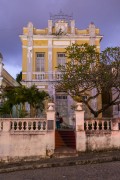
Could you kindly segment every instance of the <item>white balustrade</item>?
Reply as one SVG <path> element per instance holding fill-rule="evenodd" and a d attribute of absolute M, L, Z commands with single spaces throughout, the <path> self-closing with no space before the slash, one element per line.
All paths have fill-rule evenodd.
<path fill-rule="evenodd" d="M 40 74 L 35 74 L 35 79 L 40 80 L 44 80 L 45 78 L 45 73 L 38 73 Z"/>
<path fill-rule="evenodd" d="M 93 131 L 94 129 L 94 131 L 97 130 L 95 131 L 100 130 L 111 130 L 111 121 L 109 120 L 85 120 L 85 130 L 89 130 Z"/>
<path fill-rule="evenodd" d="M 43 81 L 51 79 L 49 80 L 60 80 L 61 78 L 61 73 L 57 71 L 53 71 L 51 72 L 33 72 L 33 75 L 35 75 L 35 80 L 43 80 Z"/>
<path fill-rule="evenodd" d="M 10 120 L 11 128 L 10 127 L 12 133 L 13 132 L 24 132 L 28 133 L 30 132 L 34 132 L 38 133 L 39 132 L 43 132 L 47 131 L 47 120 L 45 119 L 41 119 L 37 118 L 31 119 L 32 118 L 22 119 L 18 118 L 16 119 Z"/>

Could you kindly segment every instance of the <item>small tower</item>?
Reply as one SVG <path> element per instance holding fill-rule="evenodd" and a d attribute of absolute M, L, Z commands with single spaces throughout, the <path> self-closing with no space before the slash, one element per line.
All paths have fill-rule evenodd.
<path fill-rule="evenodd" d="M 89 25 L 89 29 L 90 41 L 90 45 L 95 45 L 95 36 L 96 38 L 95 30 L 96 28 L 93 22 L 92 21 Z"/>

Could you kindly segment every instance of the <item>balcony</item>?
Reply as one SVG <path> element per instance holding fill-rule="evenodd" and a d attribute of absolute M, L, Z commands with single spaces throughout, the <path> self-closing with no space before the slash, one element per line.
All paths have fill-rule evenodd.
<path fill-rule="evenodd" d="M 53 72 L 34 72 L 32 73 L 34 77 L 33 80 L 38 81 L 44 81 L 42 82 L 47 81 L 57 81 L 61 79 L 61 73 L 56 71 L 51 71 Z"/>

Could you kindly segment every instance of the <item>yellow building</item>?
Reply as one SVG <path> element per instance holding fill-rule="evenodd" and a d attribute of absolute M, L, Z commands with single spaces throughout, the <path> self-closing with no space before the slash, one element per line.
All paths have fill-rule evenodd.
<path fill-rule="evenodd" d="M 73 43 L 81 44 L 86 43 L 92 45 L 96 45 L 98 51 L 100 51 L 100 42 L 102 38 L 100 34 L 100 30 L 95 27 L 94 23 L 89 24 L 88 28 L 84 29 L 78 29 L 75 25 L 75 20 L 73 20 L 71 16 L 66 15 L 61 12 L 56 15 L 51 15 L 50 20 L 48 20 L 48 26 L 44 29 L 39 29 L 35 28 L 31 22 L 28 23 L 28 26 L 23 28 L 23 33 L 20 37 L 22 44 L 22 84 L 29 87 L 34 84 L 41 90 L 47 91 L 54 100 L 56 104 L 56 111 L 61 112 L 59 113 L 65 117 L 71 117 L 71 106 L 73 102 L 71 98 L 64 93 L 59 92 L 55 92 L 54 83 L 55 85 L 56 80 L 60 78 L 60 74 L 57 69 L 58 64 L 65 64 L 66 60 L 65 53 L 65 48 Z M 96 101 L 93 102 L 95 107 Z"/>

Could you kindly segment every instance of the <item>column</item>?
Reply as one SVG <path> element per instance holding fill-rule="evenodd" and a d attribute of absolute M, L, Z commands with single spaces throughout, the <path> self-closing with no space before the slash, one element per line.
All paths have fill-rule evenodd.
<path fill-rule="evenodd" d="M 53 97 L 54 97 L 54 90 L 53 86 L 54 86 L 52 82 L 53 78 L 53 74 L 52 61 L 52 39 L 49 39 L 48 42 L 48 91 L 50 96 Z"/>
<path fill-rule="evenodd" d="M 75 111 L 76 123 L 76 150 L 80 152 L 85 152 L 86 150 L 86 135 L 84 129 L 84 112 L 82 108 L 82 103 L 77 103 L 77 105 L 76 103 L 77 107 Z"/>
<path fill-rule="evenodd" d="M 89 29 L 90 41 L 89 40 L 90 45 L 95 45 L 95 37 L 96 39 L 95 30 L 95 26 L 93 22 L 91 22 L 89 26 Z M 96 98 L 92 100 L 91 99 L 92 106 L 94 110 L 97 110 L 97 98 Z M 96 95 L 97 91 L 96 93 L 96 88 L 92 89 L 92 93 L 91 91 L 92 96 Z"/>
<path fill-rule="evenodd" d="M 32 84 L 31 80 L 32 82 L 32 65 L 33 51 L 33 25 L 30 21 L 28 24 L 28 46 L 27 50 L 28 48 L 27 57 L 27 79 L 28 83 L 27 81 L 27 85 L 29 88 Z"/>
<path fill-rule="evenodd" d="M 55 109 L 54 105 L 55 107 L 54 103 L 48 103 L 47 118 L 47 132 L 46 147 L 46 152 L 48 156 L 50 156 L 54 153 L 55 147 Z"/>

